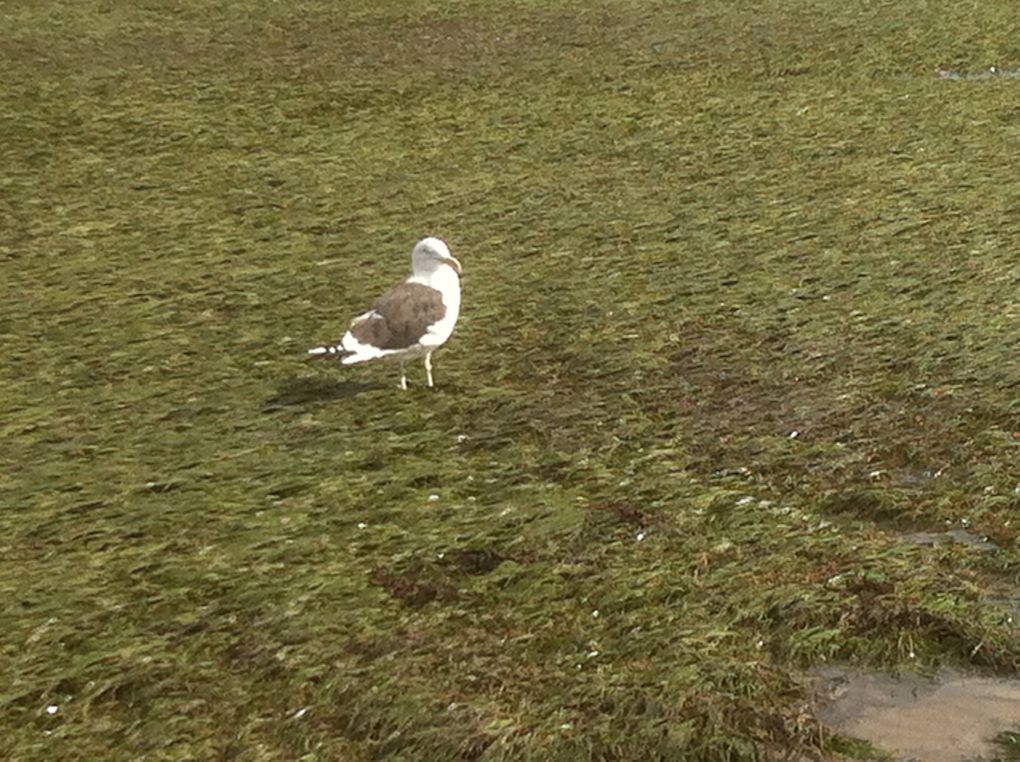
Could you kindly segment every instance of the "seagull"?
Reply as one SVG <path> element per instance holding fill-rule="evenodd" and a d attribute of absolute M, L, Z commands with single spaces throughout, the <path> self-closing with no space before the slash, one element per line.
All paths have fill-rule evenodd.
<path fill-rule="evenodd" d="M 460 263 L 452 256 L 446 243 L 437 237 L 425 237 L 417 242 L 411 251 L 412 273 L 404 282 L 381 295 L 368 311 L 354 318 L 348 330 L 337 344 L 320 346 L 308 350 L 309 355 L 317 357 L 336 357 L 344 366 L 379 359 L 398 359 L 401 367 L 400 389 L 407 390 L 405 361 L 424 356 L 428 387 L 434 387 L 431 359 L 432 353 L 449 339 L 458 318 L 461 298 L 460 278 L 462 271 Z"/>

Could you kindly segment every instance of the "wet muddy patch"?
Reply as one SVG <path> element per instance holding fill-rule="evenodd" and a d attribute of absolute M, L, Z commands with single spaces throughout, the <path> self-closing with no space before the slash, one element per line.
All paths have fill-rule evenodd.
<path fill-rule="evenodd" d="M 817 717 L 842 735 L 861 739 L 886 752 L 896 761 L 921 760 L 928 762 L 967 762 L 996 759 L 999 751 L 994 742 L 997 737 L 1020 730 L 1020 680 L 970 675 L 954 670 L 943 670 L 933 678 L 917 675 L 894 676 L 877 673 L 858 672 L 844 667 L 828 667 L 814 672 Z"/>
<path fill-rule="evenodd" d="M 936 547 L 954 544 L 962 545 L 973 549 L 979 552 L 988 552 L 995 551 L 997 547 L 988 537 L 976 534 L 965 529 L 952 529 L 944 532 L 919 531 L 903 533 L 898 536 L 900 540 L 913 544 Z"/>

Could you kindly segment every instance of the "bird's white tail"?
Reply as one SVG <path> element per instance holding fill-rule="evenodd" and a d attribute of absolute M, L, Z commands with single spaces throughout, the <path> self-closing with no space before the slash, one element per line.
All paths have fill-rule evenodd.
<path fill-rule="evenodd" d="M 315 347 L 308 350 L 308 355 L 312 357 L 329 357 L 337 359 L 342 359 L 351 353 L 340 344 L 335 345 L 327 345 Z"/>

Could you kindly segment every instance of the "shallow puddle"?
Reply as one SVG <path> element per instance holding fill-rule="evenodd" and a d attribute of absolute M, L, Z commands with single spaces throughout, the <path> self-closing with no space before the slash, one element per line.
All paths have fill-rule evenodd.
<path fill-rule="evenodd" d="M 898 538 L 903 541 L 920 545 L 939 546 L 954 543 L 961 544 L 982 552 L 990 552 L 998 549 L 996 545 L 990 542 L 987 537 L 977 535 L 964 529 L 955 529 L 942 532 L 926 532 L 922 531 L 899 534 Z"/>
<path fill-rule="evenodd" d="M 892 754 L 896 760 L 916 760 L 920 762 L 959 762 L 994 758 L 996 750 L 991 740 L 1004 731 L 1020 729 L 1020 680 L 972 676 L 951 670 L 943 670 L 935 680 L 913 674 L 897 677 L 881 674 L 856 672 L 843 668 L 834 667 L 815 671 L 818 718 L 847 736 L 863 739 Z"/>

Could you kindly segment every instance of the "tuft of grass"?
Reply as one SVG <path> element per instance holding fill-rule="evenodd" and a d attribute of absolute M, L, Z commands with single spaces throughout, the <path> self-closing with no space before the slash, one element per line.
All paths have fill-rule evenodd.
<path fill-rule="evenodd" d="M 857 760 L 867 760 L 871 762 L 889 760 L 893 759 L 890 755 L 876 748 L 871 744 L 862 740 L 840 736 L 836 736 L 829 740 L 828 752 L 843 755 L 843 758 Z"/>
<path fill-rule="evenodd" d="M 0 213 L 5 469 L 0 478 L 0 634 L 2 758 L 307 759 L 751 759 L 826 751 L 797 675 L 830 659 L 905 669 L 952 663 L 1017 674 L 1017 514 L 1019 180 L 1005 156 L 1016 142 L 1015 79 L 940 81 L 932 70 L 1018 66 L 1017 20 L 1005 5 L 853 4 L 819 0 L 656 2 L 250 2 L 147 4 L 51 0 L 3 5 Z M 444 236 L 466 267 L 464 316 L 449 346 L 436 355 L 437 391 L 396 392 L 393 368 L 304 366 L 303 349 L 330 337 L 407 268 L 406 251 L 424 233 Z M 994 553 L 961 544 L 913 546 L 898 533 L 949 527 L 991 538 Z"/>
<path fill-rule="evenodd" d="M 998 736 L 995 740 L 1000 750 L 997 758 L 1003 762 L 1007 762 L 1020 759 L 1020 731 L 1005 731 Z"/>

